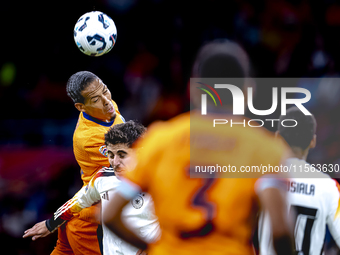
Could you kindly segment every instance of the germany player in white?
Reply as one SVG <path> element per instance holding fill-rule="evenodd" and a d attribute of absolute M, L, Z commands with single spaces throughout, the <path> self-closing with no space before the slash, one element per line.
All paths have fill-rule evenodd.
<path fill-rule="evenodd" d="M 312 166 L 305 161 L 307 157 L 310 149 L 314 148 L 316 144 L 316 121 L 313 115 L 304 115 L 297 107 L 293 107 L 288 110 L 286 115 L 280 117 L 280 124 L 283 119 L 294 119 L 299 124 L 295 127 L 287 127 L 279 126 L 277 133 L 283 137 L 292 149 L 293 157 L 287 160 L 288 166 L 292 165 L 297 170 L 291 173 L 291 178 L 288 185 L 288 197 L 289 215 L 292 221 L 294 232 L 294 247 L 297 255 L 318 255 L 322 253 L 327 225 L 338 247 L 340 247 L 340 188 L 338 183 L 326 174 L 319 171 L 312 172 Z M 275 254 L 272 247 L 272 242 L 268 217 L 262 214 L 259 221 L 259 247 L 261 255 L 270 255 Z M 308 173 L 306 169 L 310 169 Z"/>
<path fill-rule="evenodd" d="M 88 185 L 83 187 L 75 196 L 57 210 L 51 219 L 38 223 L 33 227 L 25 231 L 24 237 L 33 236 L 33 240 L 47 235 L 53 232 L 66 221 L 72 218 L 74 214 L 79 212 L 83 209 L 101 201 L 102 212 L 104 210 L 108 202 L 113 195 L 120 182 L 119 177 L 123 172 L 133 168 L 136 163 L 136 154 L 138 149 L 131 148 L 132 144 L 145 132 L 146 128 L 142 125 L 133 121 L 129 121 L 122 124 L 118 124 L 112 127 L 105 135 L 106 149 L 102 149 L 104 154 L 106 152 L 112 168 L 104 168 L 98 172 L 91 180 Z M 139 193 L 124 209 L 124 214 L 123 219 L 133 232 L 148 243 L 156 241 L 160 235 L 160 230 L 158 222 L 154 212 L 153 202 L 150 196 L 146 193 Z M 103 251 L 104 255 L 125 254 L 129 255 L 144 254 L 141 250 L 123 241 L 115 235 L 103 225 Z"/>

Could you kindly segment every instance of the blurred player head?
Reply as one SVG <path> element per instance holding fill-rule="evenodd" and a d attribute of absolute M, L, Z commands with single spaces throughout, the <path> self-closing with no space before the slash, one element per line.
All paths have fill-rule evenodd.
<path fill-rule="evenodd" d="M 217 39 L 202 46 L 199 51 L 194 62 L 192 72 L 192 77 L 217 78 L 223 78 L 227 77 L 238 78 L 243 78 L 248 76 L 250 67 L 248 58 L 247 54 L 237 43 L 224 39 Z"/>
<path fill-rule="evenodd" d="M 192 78 L 223 78 L 221 81 L 237 86 L 243 90 L 245 86 L 246 77 L 249 77 L 250 71 L 250 62 L 247 53 L 243 50 L 239 44 L 225 39 L 217 39 L 202 46 L 198 52 L 192 68 Z M 194 106 L 200 105 L 200 96 L 192 96 L 192 99 Z M 232 104 L 231 93 L 223 104 L 228 105 Z M 198 95 L 202 92 L 198 90 L 197 91 L 196 86 L 191 88 L 191 93 L 197 93 Z"/>
<path fill-rule="evenodd" d="M 132 148 L 132 146 L 136 140 L 140 138 L 144 133 L 146 129 L 143 125 L 137 122 L 133 121 L 128 121 L 128 122 L 120 124 L 115 125 L 109 129 L 109 130 L 105 135 L 105 143 L 107 148 L 108 154 L 108 158 L 111 166 L 114 170 L 117 176 L 121 175 L 123 171 L 130 170 L 134 168 L 137 162 L 136 159 L 136 149 Z"/>
<path fill-rule="evenodd" d="M 111 99 L 111 94 L 106 85 L 102 81 L 99 77 L 92 73 L 87 71 L 81 71 L 72 75 L 69 79 L 67 83 L 66 91 L 68 96 L 72 99 L 76 107 L 79 111 L 84 112 L 89 115 L 99 120 L 108 122 L 113 120 L 116 116 L 116 112 Z"/>
<path fill-rule="evenodd" d="M 316 121 L 313 115 L 306 115 L 302 113 L 300 109 L 296 107 L 292 107 L 287 110 L 286 115 L 280 115 L 280 123 L 286 119 L 294 119 L 298 123 L 296 127 L 285 127 L 280 124 L 277 133 L 281 135 L 291 148 L 294 154 L 294 156 L 302 159 L 306 159 L 308 155 L 309 149 L 316 147 L 316 125 L 317 127 Z"/>

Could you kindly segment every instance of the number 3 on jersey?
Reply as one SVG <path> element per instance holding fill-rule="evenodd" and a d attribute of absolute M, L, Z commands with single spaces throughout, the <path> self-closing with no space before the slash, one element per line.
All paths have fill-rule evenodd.
<path fill-rule="evenodd" d="M 201 179 L 203 183 L 203 184 L 197 191 L 193 197 L 192 202 L 192 206 L 196 209 L 200 209 L 204 211 L 205 215 L 205 223 L 200 227 L 194 230 L 185 232 L 181 232 L 181 237 L 183 238 L 187 238 L 205 236 L 209 234 L 214 228 L 212 221 L 215 211 L 215 205 L 212 203 L 206 200 L 206 193 L 211 186 L 213 185 L 216 180 L 216 178 L 203 178 L 205 179 Z"/>

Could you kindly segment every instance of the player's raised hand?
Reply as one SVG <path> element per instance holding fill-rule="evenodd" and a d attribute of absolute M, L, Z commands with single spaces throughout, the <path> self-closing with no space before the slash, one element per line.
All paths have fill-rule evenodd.
<path fill-rule="evenodd" d="M 31 228 L 25 231 L 23 237 L 24 238 L 32 236 L 32 240 L 34 241 L 39 238 L 44 237 L 45 237 L 51 233 L 47 228 L 46 225 L 46 221 L 42 221 L 42 222 L 37 223 Z"/>

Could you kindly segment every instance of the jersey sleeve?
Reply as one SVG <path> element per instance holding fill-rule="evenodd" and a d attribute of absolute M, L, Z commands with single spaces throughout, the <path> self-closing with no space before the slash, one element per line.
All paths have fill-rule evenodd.
<path fill-rule="evenodd" d="M 340 248 L 340 186 L 338 182 L 334 180 L 332 180 L 333 184 L 332 187 L 330 184 L 329 191 L 330 191 L 329 198 L 329 213 L 326 220 L 327 224 L 332 236 L 336 243 L 339 248 Z"/>
<path fill-rule="evenodd" d="M 79 212 L 83 209 L 92 206 L 100 201 L 100 195 L 95 185 L 96 180 L 96 176 L 92 178 L 88 185 L 84 186 L 76 193 L 74 197 L 69 200 L 64 204 L 55 212 L 53 217 L 46 221 L 46 225 L 50 232 L 52 232 L 66 221 L 71 219 L 75 213 Z"/>

